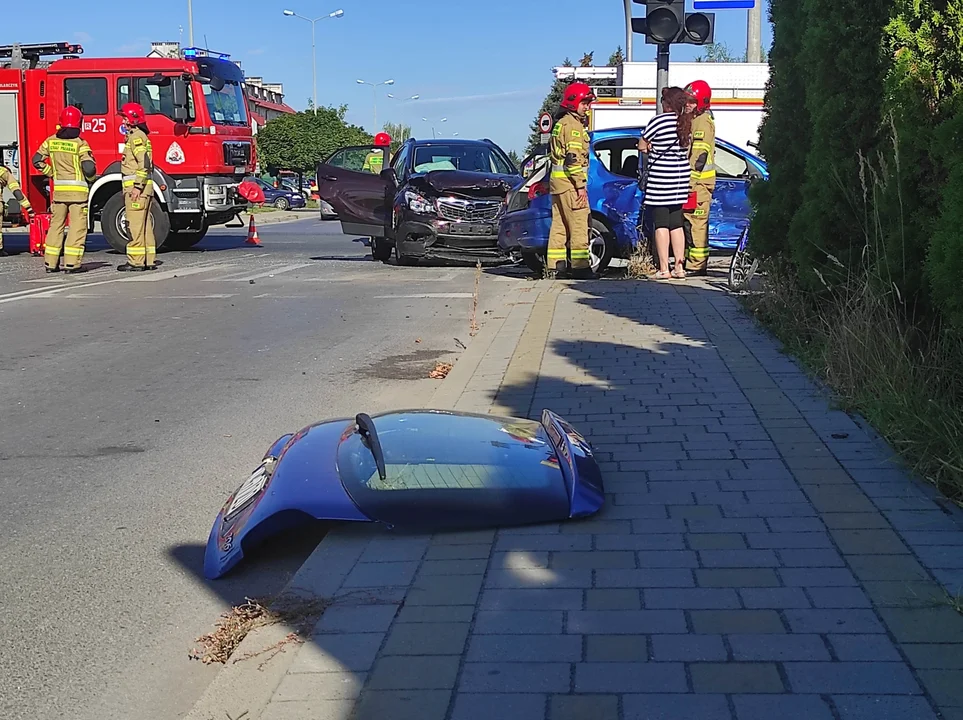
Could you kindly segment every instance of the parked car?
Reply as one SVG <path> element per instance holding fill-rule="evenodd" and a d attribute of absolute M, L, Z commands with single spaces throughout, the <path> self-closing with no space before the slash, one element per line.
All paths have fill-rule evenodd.
<path fill-rule="evenodd" d="M 588 188 L 591 209 L 590 256 L 592 267 L 597 272 L 604 270 L 613 258 L 629 258 L 637 243 L 640 225 L 646 226 L 645 218 L 640 222 L 643 193 L 638 184 L 639 154 L 637 147 L 642 128 L 624 128 L 592 132 Z M 541 272 L 544 266 L 552 215 L 548 183 L 548 158 L 537 160 L 536 169 L 508 195 L 506 213 L 500 224 L 499 247 L 517 261 L 522 261 L 535 272 Z M 718 138 L 716 155 L 717 179 L 710 215 L 709 244 L 714 249 L 734 250 L 749 216 L 748 188 L 752 182 L 768 177 L 767 165 L 761 158 Z"/>
<path fill-rule="evenodd" d="M 337 213 L 331 204 L 325 200 L 319 198 L 319 207 L 321 219 L 327 221 L 339 219 Z"/>
<path fill-rule="evenodd" d="M 386 148 L 371 146 L 348 147 L 337 151 L 318 167 L 319 196 L 333 207 L 345 233 L 371 237 L 372 256 L 386 263 L 394 252 L 399 264 L 411 264 L 423 259 L 451 262 L 502 264 L 508 257 L 498 249 L 499 224 L 504 212 L 506 194 L 522 180 L 520 173 L 504 151 L 490 140 L 443 139 L 427 140 L 409 139 L 389 161 Z M 369 157 L 372 152 L 384 155 L 381 174 L 372 173 Z"/>
<path fill-rule="evenodd" d="M 301 194 L 294 190 L 286 188 L 282 182 L 280 188 L 275 188 L 272 184 L 258 178 L 253 181 L 258 184 L 264 192 L 266 205 L 272 205 L 280 210 L 287 210 L 293 208 L 304 208 L 306 205 L 306 200 Z"/>

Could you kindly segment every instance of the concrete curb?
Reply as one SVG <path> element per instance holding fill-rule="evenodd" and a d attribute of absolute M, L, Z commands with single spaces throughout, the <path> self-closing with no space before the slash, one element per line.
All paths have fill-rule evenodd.
<path fill-rule="evenodd" d="M 266 661 L 256 658 L 227 664 L 216 676 L 183 720 L 213 720 L 225 717 L 243 717 L 247 720 L 257 720 L 267 707 L 280 684 L 294 663 L 298 647 L 285 648 Z M 281 597 L 334 596 L 359 558 L 370 538 L 370 527 L 363 540 L 358 536 L 358 529 L 347 527 L 328 532 L 281 593 Z M 395 392 L 397 406 L 416 407 L 453 408 L 464 393 L 516 308 L 522 305 L 517 300 L 528 288 L 507 296 L 505 306 L 494 312 L 472 340 L 440 387 L 429 393 L 423 403 L 411 403 L 402 398 L 402 391 Z M 291 630 L 285 626 L 276 625 L 256 629 L 245 638 L 233 654 L 237 658 L 261 653 L 284 640 Z M 529 304 L 529 314 L 537 301 L 537 297 Z M 507 357 L 514 357 L 517 353 L 510 352 Z"/>

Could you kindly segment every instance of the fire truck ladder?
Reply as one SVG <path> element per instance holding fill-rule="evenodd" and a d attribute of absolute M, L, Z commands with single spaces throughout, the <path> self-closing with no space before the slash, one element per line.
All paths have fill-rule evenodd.
<path fill-rule="evenodd" d="M 79 55 L 84 52 L 81 45 L 70 43 L 63 42 L 59 43 L 17 44 L 0 46 L 0 59 L 9 58 L 11 62 L 0 64 L 0 67 L 5 67 L 24 70 L 36 68 L 42 57 L 62 56 L 66 57 Z"/>

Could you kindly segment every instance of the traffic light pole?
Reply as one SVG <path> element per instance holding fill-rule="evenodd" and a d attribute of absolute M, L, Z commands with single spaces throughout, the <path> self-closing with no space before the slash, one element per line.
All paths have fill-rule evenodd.
<path fill-rule="evenodd" d="M 669 73 L 670 44 L 659 44 L 657 54 L 657 77 L 656 100 L 656 114 L 661 113 L 661 104 L 662 92 L 664 88 L 668 87 Z"/>

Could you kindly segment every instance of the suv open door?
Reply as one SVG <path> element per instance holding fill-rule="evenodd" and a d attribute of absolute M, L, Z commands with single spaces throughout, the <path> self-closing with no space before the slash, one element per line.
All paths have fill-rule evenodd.
<path fill-rule="evenodd" d="M 389 185 L 381 175 L 381 170 L 390 168 L 389 148 L 376 146 L 354 146 L 340 149 L 318 166 L 317 175 L 319 197 L 334 208 L 340 220 L 345 234 L 372 237 L 386 237 L 391 215 L 391 197 Z"/>

